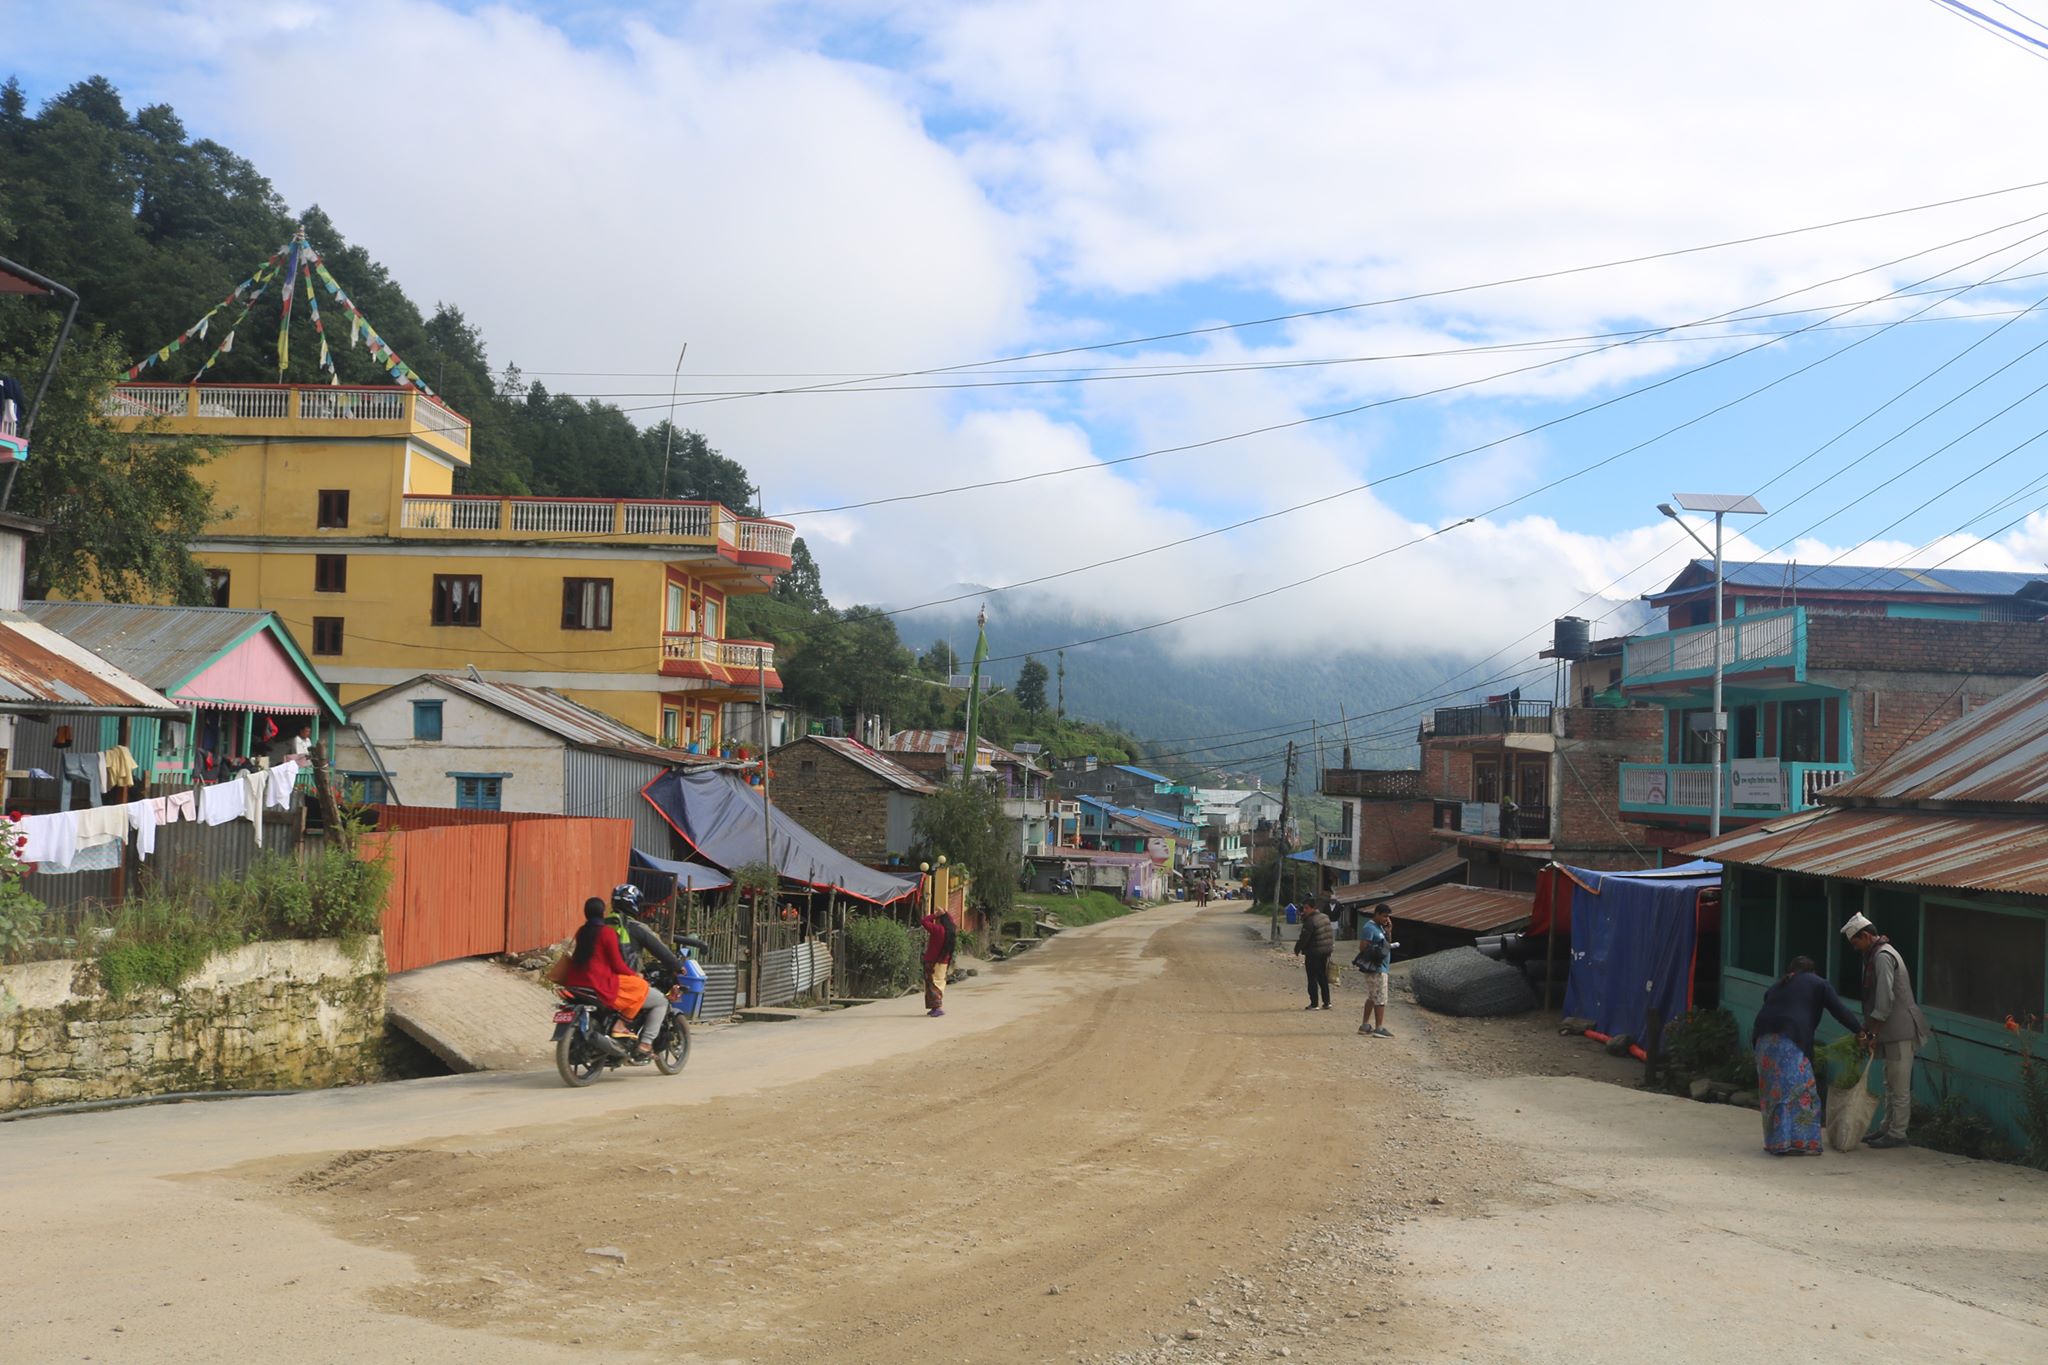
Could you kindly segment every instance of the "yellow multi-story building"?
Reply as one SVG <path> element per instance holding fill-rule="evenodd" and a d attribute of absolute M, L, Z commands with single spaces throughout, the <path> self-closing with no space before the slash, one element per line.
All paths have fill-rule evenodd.
<path fill-rule="evenodd" d="M 709 751 L 719 745 L 722 705 L 780 687 L 771 644 L 726 639 L 727 605 L 733 596 L 766 591 L 791 562 L 792 528 L 702 501 L 466 496 L 453 492 L 455 471 L 470 464 L 470 423 L 417 389 L 286 385 L 130 384 L 116 388 L 112 417 L 122 425 L 206 437 L 222 451 L 202 472 L 213 488 L 219 516 L 194 550 L 208 571 L 216 605 L 276 611 L 345 703 L 426 672 L 476 671 L 486 678 L 553 688 L 674 746 Z"/>

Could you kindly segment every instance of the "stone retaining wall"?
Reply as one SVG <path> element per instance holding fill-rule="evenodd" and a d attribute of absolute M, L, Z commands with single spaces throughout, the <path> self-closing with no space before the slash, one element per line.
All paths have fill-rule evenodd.
<path fill-rule="evenodd" d="M 0 1111 L 53 1104 L 194 1090 L 310 1088 L 368 1079 L 375 1075 L 385 1029 L 383 954 L 380 940 L 372 938 L 346 949 L 337 941 L 276 941 L 251 944 L 211 958 L 176 990 L 144 989 L 123 1000 L 105 994 L 91 962 L 55 961 L 0 967 Z"/>

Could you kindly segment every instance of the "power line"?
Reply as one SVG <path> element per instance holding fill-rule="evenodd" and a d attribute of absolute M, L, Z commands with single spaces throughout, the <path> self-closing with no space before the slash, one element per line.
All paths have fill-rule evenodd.
<path fill-rule="evenodd" d="M 870 382 L 884 382 L 991 366 L 1109 350 L 1334 315 L 1566 277 L 1773 240 L 2018 193 L 2048 185 L 2044 180 L 1948 199 L 1699 245 L 1464 285 L 1434 289 L 1346 304 L 1197 327 L 1113 341 L 1042 350 L 950 365 L 906 370 L 868 376 Z M 785 394 L 838 385 L 818 385 L 762 390 L 738 396 L 755 397 Z M 724 398 L 701 401 L 733 401 Z"/>
<path fill-rule="evenodd" d="M 1652 437 L 1499 503 L 1479 513 L 1363 557 L 1276 587 L 1144 625 L 1028 651 L 1035 654 L 1054 648 L 1073 648 L 1110 641 L 1158 629 L 1273 596 L 1379 559 L 1387 555 L 1448 533 L 1581 477 L 1738 404 L 1831 360 L 1883 333 L 1877 333 L 1857 340 L 1752 390 L 1662 431 Z M 994 656 L 989 662 L 1003 662 L 1024 657 L 1023 653 Z M 2021 240 L 2025 241 L 2048 232 L 2044 230 Z M 1973 264 L 1984 257 L 1980 256 L 1963 265 Z M 1945 274 L 1958 267 L 1951 267 L 1939 273 Z"/>
<path fill-rule="evenodd" d="M 2048 60 L 2048 44 L 1958 0 L 1930 0 L 1937 8 L 1989 33 L 2030 56 Z"/>

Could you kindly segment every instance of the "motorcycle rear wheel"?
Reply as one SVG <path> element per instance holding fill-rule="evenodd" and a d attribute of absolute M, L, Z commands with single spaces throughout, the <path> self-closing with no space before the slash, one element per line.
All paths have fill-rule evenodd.
<path fill-rule="evenodd" d="M 578 1088 L 589 1085 L 604 1067 L 604 1058 L 587 1044 L 579 1031 L 571 1026 L 556 1043 L 555 1059 L 558 1072 L 565 1084 Z"/>
<path fill-rule="evenodd" d="M 654 1059 L 661 1072 L 666 1075 L 676 1075 L 686 1066 L 691 1044 L 687 1020 L 672 1016 L 672 1027 L 666 1030 L 662 1045 L 655 1053 Z"/>

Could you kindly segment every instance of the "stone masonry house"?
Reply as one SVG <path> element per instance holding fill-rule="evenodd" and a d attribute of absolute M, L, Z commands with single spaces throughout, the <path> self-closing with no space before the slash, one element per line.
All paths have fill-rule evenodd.
<path fill-rule="evenodd" d="M 906 859 L 915 841 L 914 820 L 919 803 L 937 790 L 934 784 L 882 754 L 848 738 L 810 734 L 774 750 L 770 757 L 772 799 L 777 807 L 849 857 L 873 866 Z"/>

